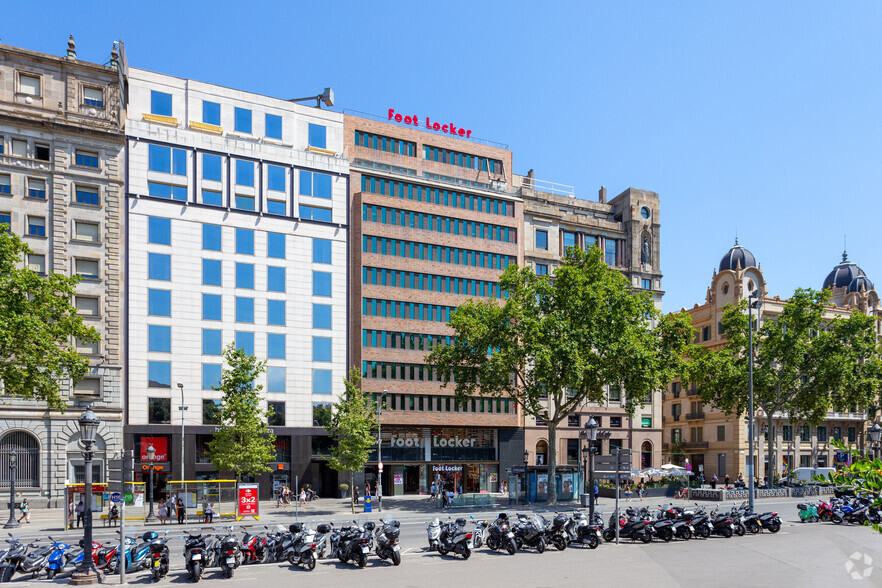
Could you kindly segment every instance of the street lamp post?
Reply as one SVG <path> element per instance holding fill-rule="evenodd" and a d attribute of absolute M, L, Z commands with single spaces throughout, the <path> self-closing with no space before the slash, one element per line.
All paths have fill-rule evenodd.
<path fill-rule="evenodd" d="M 878 454 L 880 439 L 882 439 L 882 427 L 877 421 L 868 431 L 868 436 L 871 442 L 873 449 L 873 460 L 878 459 Z"/>
<path fill-rule="evenodd" d="M 96 440 L 100 421 L 89 406 L 78 420 L 80 432 L 85 467 L 84 488 L 84 509 L 83 513 L 84 531 L 83 557 L 81 565 L 71 577 L 70 584 L 77 585 L 85 585 L 98 583 L 97 571 L 93 565 L 92 532 L 92 477 L 91 464 L 93 456 L 92 447 Z"/>
<path fill-rule="evenodd" d="M 18 528 L 20 525 L 15 517 L 15 487 L 16 465 L 16 454 L 12 451 L 10 454 L 9 468 L 10 472 L 10 486 L 9 509 L 9 519 L 3 527 L 8 529 L 13 528 Z"/>
<path fill-rule="evenodd" d="M 754 362 L 753 343 L 753 324 L 752 311 L 754 308 L 759 309 L 762 303 L 762 292 L 758 289 L 749 293 L 748 297 L 749 331 L 749 399 L 748 414 L 749 465 L 748 469 L 749 499 L 749 506 L 752 513 L 754 509 L 755 487 L 755 471 L 754 448 L 755 425 L 754 420 L 755 415 L 754 406 L 753 375 Z"/>
<path fill-rule="evenodd" d="M 382 405 L 384 404 L 386 395 L 388 394 L 388 390 L 384 390 L 381 398 L 377 405 L 378 436 L 377 441 L 377 446 L 378 452 L 377 456 L 378 462 L 378 482 L 377 486 L 378 508 L 379 512 L 382 512 L 382 472 L 383 468 L 381 448 L 381 424 L 380 419 L 382 412 Z"/>
<path fill-rule="evenodd" d="M 185 444 L 184 440 L 185 426 L 185 411 L 189 408 L 184 403 L 184 384 L 178 381 L 177 386 L 180 390 L 181 394 L 181 404 L 180 408 L 181 414 L 181 462 L 180 466 L 181 474 L 181 481 L 183 485 L 185 479 L 184 468 L 184 458 Z"/>
<path fill-rule="evenodd" d="M 582 447 L 581 451 L 582 455 L 582 468 L 583 474 L 581 482 L 582 495 L 586 494 L 587 485 L 588 479 L 588 467 L 587 462 L 590 449 L 587 445 Z"/>
<path fill-rule="evenodd" d="M 529 455 L 529 451 L 525 449 L 523 457 L 524 457 L 524 475 L 525 479 L 524 488 L 525 498 L 524 503 L 525 505 L 529 504 L 528 489 L 529 491 L 529 480 L 527 471 Z"/>
<path fill-rule="evenodd" d="M 156 454 L 155 449 L 151 442 L 146 451 L 146 456 L 149 463 L 149 488 L 150 492 L 149 497 L 149 511 L 145 519 L 145 523 L 150 522 L 154 522 L 157 520 L 154 514 L 154 463 Z"/>
<path fill-rule="evenodd" d="M 588 456 L 589 462 L 588 466 L 589 486 L 589 518 L 590 524 L 594 524 L 595 497 L 594 494 L 594 470 L 593 466 L 594 442 L 596 439 L 599 425 L 592 415 L 585 425 L 586 437 L 588 441 Z"/>

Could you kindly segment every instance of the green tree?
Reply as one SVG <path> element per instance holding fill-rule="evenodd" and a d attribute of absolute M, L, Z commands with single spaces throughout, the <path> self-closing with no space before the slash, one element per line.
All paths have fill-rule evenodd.
<path fill-rule="evenodd" d="M 846 487 L 853 489 L 856 495 L 863 495 L 872 498 L 872 506 L 878 509 L 882 506 L 882 500 L 880 496 L 882 492 L 882 460 L 851 450 L 852 462 L 825 477 L 820 475 L 813 477 L 818 481 Z M 877 532 L 882 533 L 882 525 L 874 523 L 865 523 Z M 849 450 L 843 444 L 835 441 L 830 443 L 841 450 Z"/>
<path fill-rule="evenodd" d="M 231 342 L 224 350 L 224 357 L 227 367 L 223 370 L 220 384 L 212 388 L 223 393 L 220 411 L 220 427 L 208 445 L 208 458 L 218 471 L 233 471 L 239 481 L 244 476 L 254 475 L 270 470 L 269 464 L 275 457 L 275 437 L 268 428 L 267 419 L 268 413 L 260 408 L 262 386 L 254 383 L 264 371 L 266 362 L 261 362 Z"/>
<path fill-rule="evenodd" d="M 567 415 L 587 402 L 604 403 L 606 386 L 617 386 L 622 390 L 626 409 L 630 415 L 680 373 L 693 331 L 686 315 L 661 316 L 647 293 L 633 290 L 623 275 L 604 264 L 600 250 L 593 246 L 585 252 L 571 247 L 553 276 L 538 276 L 528 268 L 509 266 L 502 275 L 499 283 L 508 296 L 501 305 L 494 301 L 465 301 L 452 315 L 448 324 L 454 331 L 453 344 L 434 348 L 425 360 L 439 369 L 444 386 L 454 382 L 458 402 L 475 395 L 514 398 L 526 413 L 547 423 L 549 455 L 549 504 L 556 503 L 556 430 Z"/>
<path fill-rule="evenodd" d="M 361 372 L 355 367 L 351 367 L 348 379 L 344 381 L 346 393 L 334 404 L 330 422 L 326 427 L 330 438 L 334 441 L 328 459 L 330 467 L 339 472 L 350 472 L 350 488 L 354 487 L 352 482 L 353 472 L 362 469 L 367 461 L 371 450 L 376 444 L 377 417 L 376 404 L 369 396 L 361 391 Z M 352 512 L 354 512 L 354 491 L 350 497 Z"/>
<path fill-rule="evenodd" d="M 830 294 L 829 290 L 798 289 L 786 304 L 779 316 L 765 320 L 754 336 L 754 409 L 762 409 L 770 434 L 776 417 L 815 423 L 824 419 L 827 411 L 869 406 L 875 399 L 882 383 L 882 367 L 873 318 L 856 311 L 849 316 L 826 319 L 824 315 Z M 699 394 L 702 400 L 731 415 L 739 417 L 748 413 L 749 381 L 749 324 L 746 299 L 723 310 L 722 332 L 729 342 L 725 349 L 696 351 L 690 370 L 691 380 L 699 385 Z M 776 478 L 774 435 L 768 434 L 769 465 L 766 474 L 770 482 Z"/>
<path fill-rule="evenodd" d="M 89 360 L 77 353 L 74 343 L 76 339 L 91 343 L 99 341 L 100 337 L 95 329 L 84 324 L 75 307 L 71 304 L 79 278 L 55 273 L 43 276 L 25 266 L 24 261 L 32 250 L 4 225 L 0 225 L 0 381 L 2 385 L 2 396 L 42 401 L 50 408 L 65 412 L 65 402 L 60 390 L 62 381 L 70 380 L 75 383 L 88 373 Z"/>

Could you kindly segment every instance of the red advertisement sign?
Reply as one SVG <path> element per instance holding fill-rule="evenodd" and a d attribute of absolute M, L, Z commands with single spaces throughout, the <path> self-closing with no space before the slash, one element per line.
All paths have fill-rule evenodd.
<path fill-rule="evenodd" d="M 168 461 L 168 437 L 152 437 L 142 436 L 140 439 L 140 461 L 144 462 L 149 461 L 147 455 L 147 450 L 150 445 L 153 445 L 155 452 L 154 461 L 161 462 Z"/>
<path fill-rule="evenodd" d="M 458 127 L 450 122 L 444 124 L 432 121 L 427 115 L 424 119 L 425 128 L 469 139 L 473 130 Z M 388 108 L 388 120 L 393 120 L 396 122 L 419 127 L 420 125 L 420 118 L 416 115 L 405 115 L 401 113 L 397 113 L 393 108 Z"/>
<path fill-rule="evenodd" d="M 238 507 L 238 518 L 249 516 L 259 517 L 258 484 L 240 484 L 238 487 L 237 501 Z"/>

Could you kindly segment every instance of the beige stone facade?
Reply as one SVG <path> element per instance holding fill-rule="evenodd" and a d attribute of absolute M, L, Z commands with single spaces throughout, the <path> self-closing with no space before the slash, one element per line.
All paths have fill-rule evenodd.
<path fill-rule="evenodd" d="M 728 476 L 733 481 L 740 473 L 747 479 L 748 436 L 747 417 L 728 415 L 702 403 L 695 388 L 685 390 L 675 381 L 664 395 L 664 459 L 682 464 L 688 459 L 696 472 L 703 471 L 706 479 L 716 474 L 722 482 Z M 862 449 L 865 441 L 866 412 L 856 408 L 847 412 L 831 412 L 823 422 L 813 425 L 790 420 L 783 415 L 776 419 L 772 434 L 775 440 L 776 472 L 782 474 L 785 467 L 836 467 L 838 450 L 829 443 L 837 438 L 848 446 Z M 687 310 L 697 331 L 697 343 L 717 349 L 727 345 L 720 333 L 720 325 L 726 305 L 736 303 L 758 288 L 765 293 L 769 292 L 761 267 L 750 252 L 736 242 L 713 275 L 704 303 Z M 823 286 L 832 288 L 833 296 L 825 315 L 827 319 L 847 315 L 857 308 L 875 317 L 877 334 L 882 334 L 882 311 L 873 285 L 859 268 L 843 256 L 843 260 L 830 274 Z M 768 462 L 766 418 L 763 412 L 758 409 L 756 423 L 758 436 L 755 445 L 758 479 L 763 480 L 765 466 Z M 758 325 L 781 314 L 787 300 L 765 294 L 756 318 Z"/>
<path fill-rule="evenodd" d="M 35 251 L 26 262 L 40 272 L 82 276 L 75 301 L 87 323 L 96 328 L 103 339 L 95 346 L 79 346 L 79 351 L 90 358 L 91 372 L 74 390 L 66 383 L 62 389 L 69 402 L 66 413 L 48 412 L 40 402 L 6 401 L 0 411 L 0 485 L 8 484 L 8 456 L 11 449 L 18 453 L 17 488 L 30 498 L 41 496 L 54 506 L 61 503 L 65 482 L 82 478 L 83 470 L 76 419 L 90 403 L 102 422 L 94 465 L 95 481 L 105 480 L 107 458 L 122 447 L 122 333 L 123 227 L 121 215 L 124 140 L 121 125 L 124 115 L 119 92 L 119 72 L 112 54 L 109 66 L 79 61 L 71 39 L 64 58 L 0 44 L 0 222 L 6 222 Z"/>

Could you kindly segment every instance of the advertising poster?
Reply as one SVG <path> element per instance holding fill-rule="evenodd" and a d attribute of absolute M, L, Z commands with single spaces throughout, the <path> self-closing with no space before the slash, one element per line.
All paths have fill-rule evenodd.
<path fill-rule="evenodd" d="M 240 484 L 237 489 L 237 501 L 238 511 L 237 520 L 241 520 L 243 517 L 252 516 L 259 521 L 258 484 Z"/>
<path fill-rule="evenodd" d="M 537 478 L 537 497 L 543 497 L 547 496 L 548 482 L 548 474 L 539 474 Z"/>
<path fill-rule="evenodd" d="M 399 485 L 403 484 L 403 474 L 396 473 L 393 477 L 394 479 L 394 484 Z"/>

